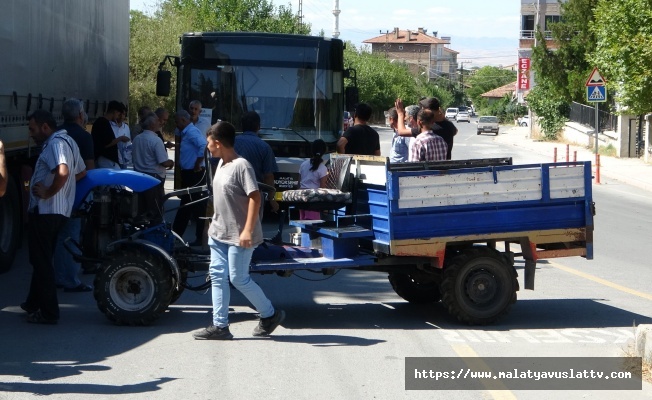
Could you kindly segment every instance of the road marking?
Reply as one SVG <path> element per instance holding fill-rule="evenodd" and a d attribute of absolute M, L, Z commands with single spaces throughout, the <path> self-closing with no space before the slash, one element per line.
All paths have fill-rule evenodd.
<path fill-rule="evenodd" d="M 496 390 L 487 390 L 494 400 L 515 400 L 518 398 L 500 381 L 488 381 L 484 379 L 481 382 L 484 387 L 490 387 L 488 386 L 499 388 Z M 486 371 L 490 370 L 489 366 L 485 363 L 482 360 L 476 352 L 468 345 L 452 345 L 453 350 L 461 357 L 472 357 L 477 358 L 475 365 L 468 365 L 468 367 L 479 371 L 481 369 Z M 491 371 L 496 375 L 497 371 Z M 486 383 L 492 384 L 490 386 Z"/>
<path fill-rule="evenodd" d="M 578 276 L 620 291 L 640 297 L 648 300 L 652 300 L 652 294 L 645 293 L 620 285 L 612 282 L 572 268 L 562 265 L 553 261 L 548 260 L 549 265 L 553 267 Z"/>

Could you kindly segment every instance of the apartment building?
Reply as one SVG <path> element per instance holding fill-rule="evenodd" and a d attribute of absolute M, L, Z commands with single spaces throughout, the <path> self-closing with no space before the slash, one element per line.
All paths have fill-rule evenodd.
<path fill-rule="evenodd" d="M 362 41 L 371 45 L 372 54 L 380 54 L 393 61 L 406 63 L 414 75 L 426 76 L 430 81 L 440 77 L 449 79 L 453 82 L 457 82 L 457 57 L 459 53 L 447 47 L 451 41 L 451 37 L 438 37 L 436 31 L 430 36 L 425 28 L 414 30 L 402 30 L 397 27 L 392 31 L 382 33 L 378 36 Z"/>
<path fill-rule="evenodd" d="M 535 35 L 537 29 L 543 31 L 546 42 L 547 48 L 555 48 L 559 46 L 552 40 L 550 28 L 550 24 L 560 20 L 561 9 L 559 0 L 521 0 L 521 8 L 520 13 L 521 19 L 518 56 L 518 70 L 517 95 L 520 103 L 523 101 L 523 95 L 530 90 L 534 83 L 534 79 L 531 69 L 531 63 L 532 49 L 536 44 L 537 39 Z M 561 0 L 562 3 L 567 0 Z"/>

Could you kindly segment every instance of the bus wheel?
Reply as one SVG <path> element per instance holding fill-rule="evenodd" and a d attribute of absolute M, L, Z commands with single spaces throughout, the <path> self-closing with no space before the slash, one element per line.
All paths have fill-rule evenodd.
<path fill-rule="evenodd" d="M 508 312 L 510 307 L 516 300 L 516 292 L 518 288 L 517 275 L 515 270 L 498 251 L 487 247 L 474 246 L 463 251 L 450 262 L 444 269 L 444 278 L 441 286 L 443 302 L 450 314 L 455 316 L 461 321 L 471 324 L 485 325 L 495 322 Z"/>
<path fill-rule="evenodd" d="M 401 273 L 393 272 L 389 274 L 388 278 L 395 292 L 402 298 L 411 303 L 420 304 L 437 302 L 441 300 L 439 285 L 435 280 L 423 280 L 406 273 Z"/>
<path fill-rule="evenodd" d="M 171 268 L 151 254 L 144 252 L 125 251 L 120 254 L 114 253 L 107 256 L 111 259 L 103 263 L 96 274 L 94 284 L 94 296 L 99 309 L 112 321 L 119 325 L 149 325 L 161 315 L 168 307 L 173 293 Z"/>

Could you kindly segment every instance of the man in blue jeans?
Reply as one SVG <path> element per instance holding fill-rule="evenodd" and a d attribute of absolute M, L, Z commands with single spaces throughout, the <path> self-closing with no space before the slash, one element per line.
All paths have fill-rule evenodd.
<path fill-rule="evenodd" d="M 249 267 L 254 248 L 263 242 L 262 230 L 259 214 L 261 203 L 261 197 L 253 168 L 247 160 L 237 154 L 234 149 L 235 135 L 235 127 L 227 122 L 220 122 L 209 128 L 207 136 L 208 148 L 212 156 L 220 158 L 213 181 L 214 205 L 214 216 L 208 231 L 211 256 L 209 268 L 212 290 L 213 320 L 210 326 L 193 334 L 194 339 L 227 340 L 234 338 L 229 329 L 228 315 L 230 298 L 229 280 L 253 305 L 260 316 L 259 325 L 253 330 L 253 336 L 269 336 L 281 323 L 285 317 L 285 312 L 275 308 L 259 286 L 250 278 Z"/>

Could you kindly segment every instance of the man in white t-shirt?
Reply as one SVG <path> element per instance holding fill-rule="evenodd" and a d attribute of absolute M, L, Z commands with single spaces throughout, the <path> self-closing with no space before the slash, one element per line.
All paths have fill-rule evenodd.
<path fill-rule="evenodd" d="M 117 143 L 118 151 L 118 163 L 121 169 L 125 169 L 132 166 L 132 146 L 130 129 L 128 125 L 125 121 L 126 111 L 126 106 L 120 102 L 120 108 L 115 115 L 115 119 L 110 122 L 116 138 L 125 137 L 129 138 L 129 140 L 120 141 Z"/>

